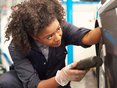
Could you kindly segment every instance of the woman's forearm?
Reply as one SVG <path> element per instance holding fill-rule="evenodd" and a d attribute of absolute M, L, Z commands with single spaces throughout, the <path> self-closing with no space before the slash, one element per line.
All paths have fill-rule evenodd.
<path fill-rule="evenodd" d="M 40 81 L 37 87 L 38 88 L 56 88 L 60 85 L 56 82 L 55 77 L 52 77 L 52 78 L 45 80 Z"/>
<path fill-rule="evenodd" d="M 98 27 L 94 29 L 89 32 L 83 37 L 82 42 L 87 45 L 92 45 L 98 43 L 101 37 L 101 31 L 99 27 Z"/>

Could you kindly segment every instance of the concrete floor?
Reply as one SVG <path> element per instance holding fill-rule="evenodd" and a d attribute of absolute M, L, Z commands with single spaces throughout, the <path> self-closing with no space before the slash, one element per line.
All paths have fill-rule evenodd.
<path fill-rule="evenodd" d="M 95 76 L 94 75 L 92 70 L 90 70 L 83 79 L 79 82 L 71 82 L 71 87 L 74 88 L 97 88 L 97 81 Z"/>

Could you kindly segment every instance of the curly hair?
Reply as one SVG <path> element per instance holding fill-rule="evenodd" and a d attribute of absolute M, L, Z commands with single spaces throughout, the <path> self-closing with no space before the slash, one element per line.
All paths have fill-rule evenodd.
<path fill-rule="evenodd" d="M 66 19 L 64 19 L 65 13 L 64 9 L 58 0 L 28 0 L 30 1 L 25 1 L 20 4 L 19 4 L 15 6 L 19 9 L 13 11 L 10 17 L 10 21 L 8 25 L 7 29 L 5 33 L 6 40 L 8 41 L 10 38 L 11 35 L 12 39 L 12 43 L 13 41 L 14 45 L 16 45 L 20 46 L 23 50 L 30 51 L 31 49 L 31 43 L 30 38 L 32 38 L 32 37 L 37 35 L 40 31 L 44 30 L 44 28 L 45 28 L 56 18 L 59 22 L 61 26 L 62 22 Z"/>

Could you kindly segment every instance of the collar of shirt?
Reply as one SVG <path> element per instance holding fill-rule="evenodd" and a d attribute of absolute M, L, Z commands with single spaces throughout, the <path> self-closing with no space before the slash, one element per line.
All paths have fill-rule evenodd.
<path fill-rule="evenodd" d="M 47 60 L 48 60 L 49 48 L 49 47 L 39 43 L 39 42 L 36 41 L 36 43 L 39 48 L 46 59 Z"/>

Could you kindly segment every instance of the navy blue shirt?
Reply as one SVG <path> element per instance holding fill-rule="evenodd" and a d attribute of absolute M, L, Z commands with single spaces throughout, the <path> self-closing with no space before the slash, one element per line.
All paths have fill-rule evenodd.
<path fill-rule="evenodd" d="M 14 63 L 14 67 L 20 80 L 22 81 L 24 88 L 37 88 L 37 86 L 40 80 L 42 80 L 50 78 L 56 75 L 56 72 L 61 69 L 65 66 L 65 60 L 67 52 L 66 47 L 68 45 L 76 45 L 84 47 L 89 47 L 86 45 L 84 45 L 81 41 L 83 37 L 86 33 L 90 31 L 89 29 L 83 28 L 79 28 L 75 26 L 68 23 L 65 23 L 62 27 L 63 34 L 62 37 L 62 41 L 61 46 L 57 47 L 49 47 L 49 51 L 48 62 L 42 53 L 38 48 L 38 47 L 34 41 L 32 41 L 32 48 L 30 52 L 31 53 L 26 54 L 26 55 L 22 53 L 21 49 L 17 47 L 14 46 L 12 42 L 9 46 L 9 51 L 12 59 Z M 61 87 L 59 88 L 63 88 L 65 87 Z M 69 86 L 68 88 L 70 88 Z"/>

